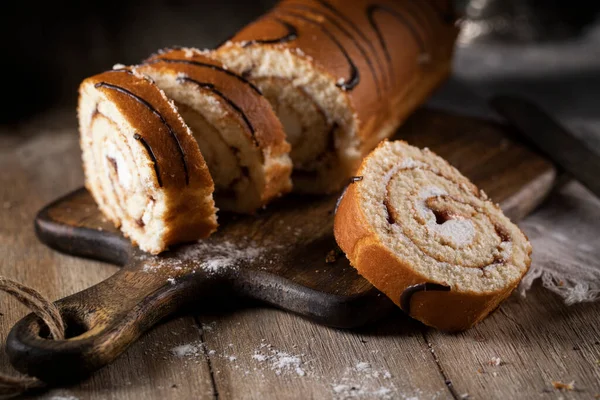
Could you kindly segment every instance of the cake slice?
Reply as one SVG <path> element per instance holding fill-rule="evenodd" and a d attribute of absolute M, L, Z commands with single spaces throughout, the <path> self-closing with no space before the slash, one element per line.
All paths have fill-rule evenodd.
<path fill-rule="evenodd" d="M 291 190 L 291 175 L 292 165 L 289 155 L 290 146 L 287 142 L 282 126 L 269 103 L 258 88 L 241 76 L 225 68 L 217 61 L 208 57 L 197 50 L 185 48 L 162 51 L 135 68 L 136 72 L 149 76 L 175 103 L 180 113 L 196 139 L 215 183 L 215 199 L 219 209 L 243 213 L 252 213 L 273 199 Z"/>
<path fill-rule="evenodd" d="M 356 170 L 361 159 L 383 139 L 392 135 L 401 123 L 449 75 L 454 43 L 457 33 L 451 1 L 380 0 L 376 4 L 369 0 L 355 0 L 350 3 L 344 0 L 284 0 L 268 13 L 239 32 L 212 54 L 228 67 L 255 83 L 271 103 L 283 125 L 292 148 L 291 155 L 294 164 L 293 181 L 295 190 L 314 193 L 332 193 L 341 189 L 349 176 Z"/>
<path fill-rule="evenodd" d="M 411 316 L 430 326 L 449 331 L 467 329 L 483 319 L 511 294 L 529 268 L 532 248 L 526 237 L 483 192 L 443 159 L 426 149 L 422 150 L 400 141 L 392 142 L 384 141 L 363 161 L 356 175 L 342 196 L 335 217 L 334 229 L 336 241 L 357 271 Z"/>
<path fill-rule="evenodd" d="M 213 197 L 214 185 L 203 157 L 191 132 L 180 116 L 175 106 L 155 84 L 128 68 L 119 68 L 86 79 L 80 84 L 78 114 L 83 163 L 86 186 L 105 216 L 115 224 L 128 237 L 143 250 L 156 254 L 177 243 L 192 241 L 209 236 L 217 228 L 216 213 Z"/>

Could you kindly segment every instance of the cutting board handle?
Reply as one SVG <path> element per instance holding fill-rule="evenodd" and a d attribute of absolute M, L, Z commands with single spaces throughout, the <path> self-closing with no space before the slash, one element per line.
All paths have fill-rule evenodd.
<path fill-rule="evenodd" d="M 13 327 L 8 337 L 6 347 L 11 363 L 20 372 L 36 377 L 48 383 L 59 383 L 73 382 L 86 377 L 94 371 L 111 362 L 148 329 L 183 306 L 192 299 L 198 301 L 214 293 L 219 276 L 206 274 L 199 271 L 191 277 L 170 278 L 164 273 L 147 273 L 142 264 L 126 266 L 107 279 L 88 289 L 55 302 L 67 326 L 66 340 L 54 340 L 49 337 L 48 330 L 43 321 L 33 314 L 26 316 Z"/>

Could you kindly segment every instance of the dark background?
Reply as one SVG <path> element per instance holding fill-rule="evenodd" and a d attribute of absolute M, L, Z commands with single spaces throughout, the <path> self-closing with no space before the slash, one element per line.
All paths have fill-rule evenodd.
<path fill-rule="evenodd" d="M 14 122 L 46 108 L 60 104 L 75 104 L 77 88 L 80 81 L 86 77 L 110 68 L 116 63 L 130 64 L 139 62 L 160 48 L 176 45 L 205 48 L 213 47 L 275 4 L 276 0 L 243 1 L 237 0 L 204 1 L 184 0 L 170 1 L 162 0 L 80 1 L 52 1 L 35 3 L 16 0 L 0 12 L 0 25 L 3 51 L 4 91 L 13 99 L 0 111 L 0 122 Z"/>
<path fill-rule="evenodd" d="M 173 1 L 161 0 L 108 0 L 79 2 L 59 1 L 34 3 L 22 1 L 12 1 L 4 5 L 0 17 L 4 76 L 3 87 L 7 100 L 0 108 L 0 123 L 13 123 L 21 121 L 51 107 L 76 105 L 78 83 L 86 77 L 110 68 L 116 63 L 129 64 L 139 62 L 158 49 L 174 45 L 211 48 L 230 36 L 247 23 L 273 6 L 277 0 L 222 0 L 216 1 L 182 0 Z M 559 79 L 544 76 L 544 64 L 541 60 L 540 73 L 521 76 L 492 75 L 493 81 L 485 81 L 481 79 L 494 55 L 501 55 L 502 60 L 495 62 L 494 67 L 502 72 L 502 65 L 515 65 L 515 58 L 556 44 L 557 51 L 551 49 L 548 55 L 554 64 L 562 57 L 560 51 L 570 43 L 575 44 L 592 28 L 600 7 L 600 2 L 584 0 L 456 0 L 455 5 L 458 12 L 471 21 L 469 35 L 462 37 L 455 64 L 456 77 L 463 80 L 476 79 L 475 83 L 485 89 L 498 80 L 517 80 L 518 85 L 530 85 L 534 93 L 539 85 L 544 86 L 540 79 Z M 586 88 L 588 79 L 600 83 L 598 70 L 582 61 L 583 75 L 576 77 L 579 82 L 583 76 L 582 90 Z M 482 31 L 481 26 L 494 27 L 492 34 L 470 35 L 474 31 Z M 600 54 L 591 53 L 588 58 L 598 57 L 600 68 Z"/>

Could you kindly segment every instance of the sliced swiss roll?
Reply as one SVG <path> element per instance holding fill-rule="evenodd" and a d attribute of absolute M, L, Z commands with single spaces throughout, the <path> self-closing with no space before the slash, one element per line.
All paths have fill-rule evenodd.
<path fill-rule="evenodd" d="M 365 159 L 341 198 L 335 216 L 334 231 L 337 242 L 357 271 L 389 297 L 409 315 L 430 326 L 449 331 L 468 329 L 493 311 L 517 286 L 529 267 L 532 248 L 525 235 L 502 212 L 499 207 L 457 170 L 440 157 L 428 150 L 421 150 L 400 141 L 392 142 L 384 141 Z"/>
<path fill-rule="evenodd" d="M 136 67 L 136 71 L 150 77 L 175 103 L 181 115 L 190 128 L 199 145 L 215 184 L 215 199 L 219 209 L 243 213 L 252 213 L 273 199 L 291 190 L 291 175 L 292 165 L 289 155 L 290 146 L 286 140 L 284 131 L 271 106 L 256 86 L 241 76 L 224 68 L 221 63 L 193 49 L 175 49 L 163 51 Z"/>
<path fill-rule="evenodd" d="M 215 54 L 225 65 L 254 82 L 271 102 L 284 126 L 292 150 L 294 190 L 321 193 L 338 191 L 357 168 L 360 160 L 384 138 L 391 136 L 402 122 L 449 74 L 457 30 L 450 0 L 376 0 L 284 0 L 268 13 L 246 27 L 219 48 Z"/>
<path fill-rule="evenodd" d="M 78 114 L 83 163 L 87 188 L 94 198 L 103 214 L 115 224 L 128 237 L 143 250 L 156 254 L 177 243 L 192 241 L 209 235 L 217 228 L 216 211 L 212 194 L 214 187 L 207 165 L 191 132 L 180 116 L 175 106 L 156 85 L 146 78 L 127 68 L 120 68 L 91 77 L 83 81 L 80 87 Z"/>

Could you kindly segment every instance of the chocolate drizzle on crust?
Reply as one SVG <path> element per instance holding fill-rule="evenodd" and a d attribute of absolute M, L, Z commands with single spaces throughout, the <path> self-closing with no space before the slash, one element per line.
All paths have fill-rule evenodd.
<path fill-rule="evenodd" d="M 393 77 L 393 69 L 392 62 L 388 47 L 381 31 L 374 17 L 376 12 L 385 12 L 393 16 L 409 29 L 415 40 L 422 54 L 426 53 L 425 44 L 418 31 L 403 15 L 388 7 L 377 4 L 373 4 L 368 6 L 366 11 L 367 17 L 372 28 L 375 32 L 389 65 L 390 71 L 390 76 Z"/>
<path fill-rule="evenodd" d="M 402 293 L 400 297 L 400 305 L 402 309 L 406 314 L 410 316 L 410 312 L 411 302 L 413 295 L 419 292 L 434 291 L 440 291 L 447 292 L 451 291 L 450 286 L 442 285 L 442 284 L 426 282 L 410 286 L 405 289 Z"/>
<path fill-rule="evenodd" d="M 170 135 L 174 140 L 177 146 L 180 155 L 184 170 L 186 185 L 189 185 L 189 175 L 185 152 L 184 151 L 178 138 L 173 129 L 161 114 L 147 101 L 125 88 L 105 82 L 99 82 L 94 85 L 95 89 L 102 87 L 120 92 L 132 98 L 144 106 L 160 119 L 160 120 L 168 130 Z M 158 172 L 156 159 L 151 151 L 150 152 L 155 163 L 155 171 L 156 169 Z M 157 178 L 161 187 L 162 187 L 160 176 L 157 172 Z M 142 143 L 146 143 L 147 149 L 150 149 L 145 141 Z"/>
<path fill-rule="evenodd" d="M 158 163 L 155 155 L 151 147 L 142 136 L 137 133 L 136 132 L 133 136 L 135 140 L 137 140 L 141 142 L 147 152 L 153 163 L 156 177 L 159 185 L 161 187 L 163 186 Z"/>
<path fill-rule="evenodd" d="M 320 28 L 323 33 L 333 41 L 342 53 L 348 63 L 350 69 L 349 72 L 349 78 L 344 81 L 338 82 L 335 85 L 346 91 L 354 89 L 360 82 L 360 73 L 354 62 L 343 45 L 339 41 L 330 31 L 318 22 L 307 17 L 297 12 L 284 10 L 278 10 L 278 12 L 293 18 L 299 19 Z"/>
<path fill-rule="evenodd" d="M 374 67 L 373 63 L 366 50 L 355 36 L 350 32 L 339 22 L 335 19 L 323 13 L 317 8 L 301 4 L 285 4 L 286 8 L 301 10 L 316 14 L 321 18 L 335 26 L 338 29 L 354 44 L 361 54 L 368 66 L 376 86 L 377 94 L 380 98 L 382 93 L 380 80 L 378 79 L 378 75 Z M 352 27 L 358 32 L 360 37 L 368 44 L 373 53 L 376 53 L 373 45 L 355 25 L 351 24 Z M 375 58 L 378 67 L 381 72 L 381 77 L 385 79 L 385 70 L 378 57 Z M 337 11 L 332 11 L 335 15 L 343 17 L 344 16 Z"/>
<path fill-rule="evenodd" d="M 349 183 L 345 186 L 341 194 L 337 200 L 336 203 L 334 210 L 334 213 L 337 213 L 337 211 L 341 202 L 341 201 L 346 193 L 350 184 L 356 183 L 363 180 L 363 176 L 354 176 L 349 179 Z"/>
<path fill-rule="evenodd" d="M 196 66 L 201 67 L 209 68 L 217 71 L 222 72 L 230 76 L 234 77 L 245 84 L 249 86 L 258 94 L 262 96 L 261 90 L 255 85 L 244 77 L 222 67 L 208 63 L 205 63 L 193 60 L 185 59 L 176 59 L 162 58 L 158 58 L 147 62 L 144 64 L 154 64 L 159 62 L 187 64 Z"/>
<path fill-rule="evenodd" d="M 238 105 L 216 88 L 213 84 L 205 82 L 201 82 L 191 78 L 187 77 L 178 77 L 177 80 L 179 83 L 186 82 L 192 83 L 203 89 L 208 90 L 218 96 L 222 99 L 241 116 L 241 117 L 251 133 L 252 139 L 255 145 L 258 146 L 258 143 L 255 136 L 255 129 L 247 116 L 244 112 Z"/>
<path fill-rule="evenodd" d="M 252 45 L 259 44 L 279 44 L 284 43 L 295 40 L 298 36 L 297 30 L 294 26 L 289 23 L 278 18 L 273 19 L 279 23 L 287 29 L 287 34 L 279 38 L 274 39 L 254 40 L 249 41 L 243 44 L 242 47 L 248 47 Z"/>
<path fill-rule="evenodd" d="M 324 0 L 313 0 L 315 1 L 332 12 L 334 14 L 347 23 L 361 38 L 368 45 L 371 50 L 375 53 L 375 48 L 371 41 L 367 38 L 365 34 L 357 27 L 356 23 L 352 21 L 344 14 L 337 9 L 326 1 Z"/>

